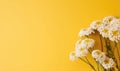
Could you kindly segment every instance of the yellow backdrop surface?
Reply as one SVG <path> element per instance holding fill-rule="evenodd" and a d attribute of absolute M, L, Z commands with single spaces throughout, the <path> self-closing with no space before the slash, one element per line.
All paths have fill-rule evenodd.
<path fill-rule="evenodd" d="M 112 15 L 120 17 L 120 0 L 0 0 L 0 71 L 92 71 L 91 68 L 84 63 L 79 61 L 71 62 L 69 59 L 69 52 L 73 50 L 74 50 L 74 45 L 76 41 L 77 39 L 78 41 L 78 36 L 77 36 L 80 29 L 84 27 L 88 27 L 89 25 L 93 20 L 100 19 L 106 16 Z"/>

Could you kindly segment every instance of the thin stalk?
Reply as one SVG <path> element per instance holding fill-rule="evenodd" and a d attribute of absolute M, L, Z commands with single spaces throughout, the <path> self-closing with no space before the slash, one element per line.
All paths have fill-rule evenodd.
<path fill-rule="evenodd" d="M 93 50 L 96 48 L 93 46 L 92 49 Z"/>
<path fill-rule="evenodd" d="M 120 61 L 120 55 L 118 47 L 116 41 L 115 43 L 115 47 L 117 48 L 117 51 L 119 58 Z"/>
<path fill-rule="evenodd" d="M 99 63 L 94 59 L 97 64 L 98 71 L 99 71 Z M 87 58 L 86 56 L 86 60 L 90 63 L 88 59 Z M 88 50 L 91 55 L 91 52 L 88 48 Z M 94 67 L 94 69 L 95 69 L 95 68 Z"/>
<path fill-rule="evenodd" d="M 97 61 L 97 65 L 98 71 L 99 71 L 99 63 Z"/>
<path fill-rule="evenodd" d="M 91 50 L 89 48 L 88 50 L 91 55 Z"/>
<path fill-rule="evenodd" d="M 108 55 L 108 48 L 107 39 L 105 39 L 105 41 L 107 53 Z"/>
<path fill-rule="evenodd" d="M 96 71 L 96 70 L 92 64 L 91 64 L 87 58 L 88 57 L 85 57 L 87 61 L 93 70 Z"/>
<path fill-rule="evenodd" d="M 110 40 L 109 39 L 105 39 L 105 41 L 107 49 L 107 53 L 109 57 L 113 58 L 113 59 L 117 65 L 118 65 L 117 62 L 116 57 L 115 59 L 114 49 L 116 48 L 112 48 L 111 43 L 110 45 Z M 111 71 L 111 69 L 108 70 Z M 118 67 L 118 66 L 117 66 L 117 67 Z"/>
<path fill-rule="evenodd" d="M 114 52 L 110 43 L 110 41 L 111 40 L 107 39 L 106 44 L 108 56 L 114 59 Z"/>
<path fill-rule="evenodd" d="M 89 60 L 85 61 L 84 59 L 80 58 L 78 58 L 87 64 L 90 65 L 91 68 L 95 71 L 96 71 L 94 67 L 92 66 L 94 65 L 89 64 L 91 63 L 87 61 Z"/>
<path fill-rule="evenodd" d="M 103 46 L 101 34 L 100 36 L 99 34 L 101 46 L 101 50 L 103 51 Z"/>
<path fill-rule="evenodd" d="M 88 64 L 90 64 L 88 62 L 83 59 L 79 57 L 79 59 Z"/>
<path fill-rule="evenodd" d="M 118 62 L 120 62 L 120 55 L 118 47 L 116 42 L 115 41 L 115 46 L 117 49 L 118 58 L 119 58 L 117 62 L 117 66 L 119 71 L 120 71 L 119 64 Z"/>
<path fill-rule="evenodd" d="M 102 66 L 102 71 L 106 71 L 106 69 L 104 69 L 104 68 L 100 63 L 101 68 Z"/>

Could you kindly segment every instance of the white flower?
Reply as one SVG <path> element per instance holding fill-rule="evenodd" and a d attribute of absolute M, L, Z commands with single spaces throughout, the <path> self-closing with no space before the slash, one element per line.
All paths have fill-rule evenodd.
<path fill-rule="evenodd" d="M 101 61 L 105 59 L 106 55 L 105 57 L 105 53 L 104 53 L 99 50 L 93 50 L 92 53 L 92 57 L 96 59 L 97 62 L 98 60 L 101 64 Z"/>
<path fill-rule="evenodd" d="M 104 52 L 100 57 L 95 60 L 97 61 L 101 64 L 105 59 L 107 57 Z"/>
<path fill-rule="evenodd" d="M 100 20 L 95 20 L 97 21 L 92 22 L 90 25 L 91 28 L 95 30 L 96 30 L 104 23 Z"/>
<path fill-rule="evenodd" d="M 109 23 L 115 19 L 118 19 L 116 17 L 112 16 L 108 16 L 104 18 L 102 19 L 104 20 L 102 20 L 104 24 L 109 25 L 107 24 L 111 24 Z"/>
<path fill-rule="evenodd" d="M 102 62 L 102 66 L 106 69 L 108 69 L 112 67 L 113 67 L 114 63 L 113 59 L 111 58 L 106 57 L 106 59 Z"/>
<path fill-rule="evenodd" d="M 107 26 L 105 24 L 101 24 L 97 29 L 98 32 L 99 30 L 99 32 L 103 29 L 105 28 L 103 27 Z"/>
<path fill-rule="evenodd" d="M 99 51 L 101 50 L 93 50 L 92 53 L 92 57 L 96 59 L 96 61 L 97 61 L 106 69 L 113 67 L 114 62 L 112 58 L 108 58 L 105 54 L 106 53 Z"/>
<path fill-rule="evenodd" d="M 93 47 L 95 43 L 95 40 L 90 38 L 84 38 L 86 39 L 82 40 L 81 45 L 82 46 L 87 48 L 88 49 Z"/>
<path fill-rule="evenodd" d="M 110 28 L 108 26 L 104 26 L 100 28 L 99 27 L 99 31 L 102 36 L 103 37 L 104 37 L 108 38 L 110 34 Z"/>
<path fill-rule="evenodd" d="M 95 32 L 94 31 L 92 28 L 84 28 L 82 29 L 81 29 L 78 35 L 78 36 L 82 37 L 83 36 L 87 36 Z"/>
<path fill-rule="evenodd" d="M 88 50 L 86 48 L 79 45 L 76 49 L 76 56 L 78 57 L 82 57 L 87 55 L 88 54 Z"/>
<path fill-rule="evenodd" d="M 77 46 L 81 45 L 82 39 L 79 39 L 76 43 L 75 45 L 77 49 Z"/>
<path fill-rule="evenodd" d="M 71 61 L 73 61 L 77 59 L 75 51 L 72 51 L 69 56 Z"/>
<path fill-rule="evenodd" d="M 111 29 L 110 32 L 109 39 L 112 41 L 118 42 L 120 39 L 120 29 L 119 31 L 116 27 L 116 29 Z"/>
<path fill-rule="evenodd" d="M 115 19 L 111 21 L 109 26 L 110 26 L 111 29 L 119 29 L 120 31 L 120 19 Z"/>

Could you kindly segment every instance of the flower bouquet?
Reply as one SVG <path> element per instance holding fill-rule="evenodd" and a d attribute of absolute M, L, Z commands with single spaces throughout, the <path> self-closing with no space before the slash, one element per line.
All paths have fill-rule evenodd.
<path fill-rule="evenodd" d="M 70 53 L 70 60 L 72 61 L 80 59 L 82 61 L 83 61 L 89 65 L 93 70 L 94 71 L 120 71 L 120 50 L 119 52 L 120 47 L 119 43 L 120 37 L 120 19 L 116 17 L 112 16 L 108 16 L 100 20 L 97 20 L 91 23 L 89 28 L 85 28 L 80 30 L 79 34 L 78 34 L 80 38 L 76 43 L 75 48 L 75 50 Z M 97 65 L 92 64 L 89 59 L 88 57 L 90 56 L 93 59 L 96 64 Z M 95 39 L 91 37 L 91 35 L 94 36 L 98 36 L 97 40 L 95 40 Z M 100 46 L 94 46 L 98 44 L 98 42 L 96 41 L 99 41 Z M 100 48 L 97 48 L 98 47 Z"/>

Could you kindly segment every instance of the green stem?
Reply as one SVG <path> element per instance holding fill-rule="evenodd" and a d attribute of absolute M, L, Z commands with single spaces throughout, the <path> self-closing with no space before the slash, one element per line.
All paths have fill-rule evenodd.
<path fill-rule="evenodd" d="M 92 51 L 89 49 L 88 50 L 91 55 L 91 53 Z"/>
<path fill-rule="evenodd" d="M 114 52 L 111 46 L 110 41 L 107 37 L 107 39 L 106 44 L 108 56 L 114 59 Z"/>
<path fill-rule="evenodd" d="M 103 46 L 101 34 L 100 36 L 99 34 L 101 46 L 101 50 L 103 51 Z"/>
<path fill-rule="evenodd" d="M 79 59 L 88 64 L 90 64 L 88 62 L 83 59 L 79 57 Z"/>
<path fill-rule="evenodd" d="M 117 51 L 119 58 L 120 61 L 120 55 L 119 50 L 117 46 L 117 43 L 115 41 L 115 46 L 117 49 Z"/>
<path fill-rule="evenodd" d="M 99 71 L 99 63 L 97 62 L 98 71 Z"/>
<path fill-rule="evenodd" d="M 106 71 L 106 69 L 100 64 L 102 68 L 102 71 Z"/>
<path fill-rule="evenodd" d="M 107 39 L 105 39 L 105 41 L 107 53 L 108 55 L 108 46 Z"/>
<path fill-rule="evenodd" d="M 115 41 L 115 46 L 117 49 L 118 58 L 119 58 L 117 62 L 117 67 L 119 71 L 120 71 L 119 65 L 118 64 L 120 63 L 118 63 L 120 60 L 120 55 L 118 47 L 116 42 Z"/>
<path fill-rule="evenodd" d="M 91 64 L 90 63 L 88 60 L 89 59 L 86 59 L 87 61 L 83 60 L 85 59 L 80 58 L 78 58 L 87 64 L 90 65 L 91 68 L 95 71 L 96 71 L 93 65 Z"/>
<path fill-rule="evenodd" d="M 107 53 L 109 57 L 113 58 L 113 59 L 117 65 L 116 66 L 118 69 L 118 64 L 116 63 L 118 63 L 115 57 L 114 49 L 116 48 L 113 48 L 112 47 L 110 43 L 110 41 L 111 40 L 107 39 L 105 41 L 107 49 Z M 111 69 L 108 70 L 113 71 Z M 116 47 L 116 45 L 114 46 Z M 113 69 L 114 69 L 114 68 L 113 67 Z"/>
<path fill-rule="evenodd" d="M 95 49 L 94 45 L 93 48 L 91 50 L 93 51 Z"/>
<path fill-rule="evenodd" d="M 87 61 L 93 70 L 96 71 L 96 70 L 92 64 L 91 64 L 87 58 L 88 57 L 85 57 Z"/>

